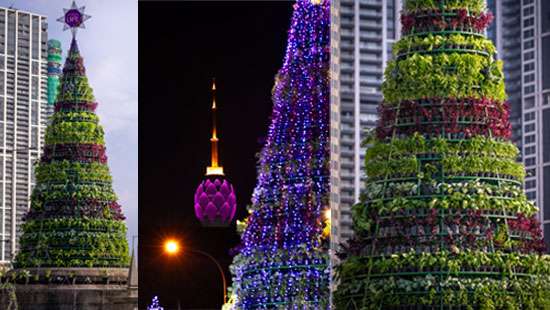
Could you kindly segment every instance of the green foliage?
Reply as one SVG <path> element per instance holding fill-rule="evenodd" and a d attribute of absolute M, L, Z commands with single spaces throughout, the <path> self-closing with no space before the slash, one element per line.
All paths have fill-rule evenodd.
<path fill-rule="evenodd" d="M 482 156 L 478 157 L 472 156 L 446 156 L 441 160 L 444 171 L 446 175 L 457 175 L 461 174 L 468 175 L 475 175 L 481 173 L 486 173 L 495 174 L 499 176 L 511 176 L 520 181 L 523 181 L 525 177 L 525 170 L 523 164 L 510 160 L 504 160 L 488 156 Z"/>
<path fill-rule="evenodd" d="M 76 103 L 85 102 L 94 102 L 95 100 L 92 89 L 89 85 L 88 79 L 86 76 L 70 75 L 64 76 L 61 78 L 58 90 L 57 102 L 72 102 Z"/>
<path fill-rule="evenodd" d="M 452 53 L 448 54 L 424 55 L 416 54 L 401 60 L 390 61 L 385 71 L 385 79 L 382 86 L 385 102 L 395 104 L 403 100 L 416 100 L 428 98 L 454 98 L 461 99 L 474 98 L 478 99 L 485 98 L 500 101 L 504 101 L 506 97 L 504 85 L 504 76 L 502 72 L 502 62 L 493 60 L 484 56 L 468 54 Z"/>
<path fill-rule="evenodd" d="M 66 218 L 64 219 L 32 220 L 23 224 L 24 233 L 20 240 L 20 246 L 23 250 L 18 255 L 14 264 L 17 268 L 36 267 L 124 267 L 129 265 L 128 246 L 125 236 L 126 232 L 125 224 L 120 221 L 93 219 Z"/>
<path fill-rule="evenodd" d="M 62 122 L 88 122 L 96 124 L 99 122 L 99 117 L 92 112 L 88 111 L 59 111 L 54 114 L 51 119 L 52 120 L 52 124 L 56 124 Z"/>
<path fill-rule="evenodd" d="M 522 164 L 510 159 L 497 158 L 490 156 L 452 156 L 446 156 L 441 159 L 441 164 L 444 170 L 445 176 L 461 175 L 464 176 L 477 177 L 481 174 L 490 174 L 491 177 L 505 177 L 510 176 L 519 181 L 523 181 L 525 177 L 525 171 Z M 400 159 L 372 160 L 366 162 L 365 169 L 368 177 L 377 179 L 381 178 L 408 177 L 416 175 L 420 173 L 420 163 L 416 156 L 415 155 L 404 156 Z"/>
<path fill-rule="evenodd" d="M 107 165 L 93 162 L 89 163 L 72 162 L 67 160 L 57 161 L 47 163 L 39 163 L 35 168 L 36 179 L 38 183 L 62 183 L 64 184 L 70 182 L 111 182 L 112 179 Z"/>
<path fill-rule="evenodd" d="M 104 144 L 104 132 L 102 126 L 88 122 L 58 122 L 50 125 L 46 130 L 45 143 L 48 144 L 62 144 L 66 143 L 85 144 Z"/>
<path fill-rule="evenodd" d="M 458 275 L 462 272 L 495 272 L 503 276 L 512 276 L 516 273 L 526 273 L 541 276 L 550 276 L 550 256 L 546 255 L 532 254 L 506 253 L 497 252 L 489 253 L 467 250 L 462 252 L 454 253 L 443 251 L 435 253 L 416 253 L 412 251 L 407 253 L 402 253 L 384 257 L 352 257 L 336 269 L 338 278 L 344 280 L 368 274 L 386 274 L 389 278 L 389 273 L 400 272 L 407 269 L 422 272 L 447 272 L 452 275 Z"/>
<path fill-rule="evenodd" d="M 436 183 L 432 184 L 433 191 L 429 196 L 418 192 L 418 184 L 413 182 L 393 183 L 386 186 L 378 183 L 368 183 L 362 202 L 355 205 L 352 209 L 354 221 L 354 228 L 359 231 L 367 230 L 372 225 L 370 216 L 366 211 L 375 210 L 380 214 L 401 210 L 416 209 L 461 209 L 484 210 L 504 210 L 511 213 L 520 213 L 530 216 L 539 211 L 534 204 L 528 200 L 525 194 L 519 186 L 495 185 L 474 181 L 469 182 L 445 183 Z"/>
<path fill-rule="evenodd" d="M 497 140 L 489 137 L 479 136 L 467 139 L 456 141 L 450 141 L 441 137 L 439 138 L 428 139 L 417 133 L 405 138 L 395 138 L 388 142 L 381 143 L 377 141 L 370 147 L 367 150 L 365 158 L 366 162 L 374 160 L 397 159 L 412 155 L 425 154 L 436 154 L 439 156 L 466 154 L 472 156 L 487 156 L 505 159 L 516 160 L 519 154 L 519 150 L 512 142 Z"/>
<path fill-rule="evenodd" d="M 53 219 L 36 220 L 28 221 L 22 224 L 22 229 L 26 231 L 39 231 L 43 230 L 48 231 L 65 231 L 69 230 L 86 231 L 111 232 L 125 232 L 126 230 L 125 222 L 102 219 L 90 219 L 68 218 L 51 218 Z"/>
<path fill-rule="evenodd" d="M 406 0 L 405 3 L 405 9 L 408 11 L 413 11 L 429 9 L 442 9 L 446 10 L 459 9 L 467 8 L 469 11 L 478 12 L 484 11 L 486 8 L 485 0 Z"/>
<path fill-rule="evenodd" d="M 355 298 L 357 305 L 355 309 L 370 309 L 375 310 L 384 309 L 384 306 L 415 305 L 438 306 L 442 305 L 449 306 L 463 306 L 467 309 L 496 310 L 527 309 L 531 310 L 550 309 L 550 282 L 548 277 L 497 278 L 485 277 L 461 277 L 445 276 L 441 278 L 429 274 L 412 278 L 389 278 L 369 279 L 341 282 L 334 298 L 337 309 L 350 309 L 348 296 L 361 296 L 360 300 Z"/>
<path fill-rule="evenodd" d="M 105 185 L 93 184 L 75 184 L 71 183 L 63 184 L 50 184 L 38 183 L 31 196 L 31 208 L 37 211 L 42 210 L 44 202 L 55 201 L 60 201 L 81 200 L 79 201 L 96 200 L 106 202 L 116 201 L 117 197 L 110 184 Z"/>
<path fill-rule="evenodd" d="M 496 48 L 492 42 L 492 41 L 482 37 L 471 35 L 453 34 L 445 36 L 439 35 L 429 34 L 426 36 L 411 36 L 405 37 L 398 41 L 393 46 L 393 53 L 396 57 L 398 54 L 405 53 L 411 50 L 421 49 L 425 51 L 433 51 L 433 50 L 449 48 L 452 46 L 457 46 L 464 49 L 469 49 L 487 53 L 493 56 L 496 52 Z"/>
<path fill-rule="evenodd" d="M 386 143 L 376 141 L 366 152 L 365 161 L 365 169 L 368 176 L 372 178 L 380 178 L 396 176 L 406 176 L 424 173 L 429 176 L 438 171 L 438 166 L 442 166 L 445 176 L 460 175 L 477 176 L 482 173 L 488 173 L 501 176 L 511 176 L 522 182 L 525 177 L 525 171 L 523 166 L 515 161 L 519 153 L 516 146 L 508 141 L 502 141 L 487 137 L 479 136 L 454 142 L 443 138 L 428 139 L 418 134 L 405 138 L 395 138 Z M 427 156 L 433 160 L 428 164 L 421 164 L 420 158 Z"/>
<path fill-rule="evenodd" d="M 420 164 L 416 157 L 417 156 L 407 156 L 400 159 L 392 159 L 376 161 L 369 161 L 365 167 L 365 170 L 368 177 L 375 178 L 380 178 L 388 176 L 388 177 L 397 175 L 408 176 L 418 173 L 419 171 Z"/>

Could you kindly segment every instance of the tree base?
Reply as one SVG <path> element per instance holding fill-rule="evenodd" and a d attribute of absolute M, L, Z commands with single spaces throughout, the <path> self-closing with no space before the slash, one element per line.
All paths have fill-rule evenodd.
<path fill-rule="evenodd" d="M 14 302 L 19 310 L 45 310 L 49 309 L 70 310 L 84 309 L 89 310 L 133 310 L 138 308 L 138 292 L 137 287 L 131 287 L 127 286 L 128 268 L 35 268 L 33 269 L 26 269 L 31 276 L 22 276 L 22 269 L 11 271 L 18 274 L 15 285 L 5 284 L 0 293 L 0 309 L 15 309 Z"/>

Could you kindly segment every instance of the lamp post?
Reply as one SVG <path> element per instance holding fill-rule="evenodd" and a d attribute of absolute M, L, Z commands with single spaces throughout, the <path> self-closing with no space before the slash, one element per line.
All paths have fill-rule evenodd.
<path fill-rule="evenodd" d="M 187 252 L 194 253 L 201 255 L 208 258 L 215 264 L 218 269 L 222 279 L 223 289 L 223 304 L 227 303 L 227 283 L 224 271 L 220 263 L 212 256 L 206 252 L 200 250 L 194 249 L 187 249 Z M 178 241 L 174 239 L 169 239 L 164 242 L 164 251 L 169 255 L 174 255 L 178 254 L 180 250 L 180 246 Z"/>
<path fill-rule="evenodd" d="M 227 301 L 227 284 L 225 274 L 222 267 L 221 266 L 217 260 L 209 254 L 205 252 L 200 250 L 196 250 L 192 249 L 193 250 L 187 250 L 190 252 L 199 254 L 204 256 L 210 259 L 217 267 L 220 273 L 222 279 L 223 285 L 223 303 L 224 305 Z"/>

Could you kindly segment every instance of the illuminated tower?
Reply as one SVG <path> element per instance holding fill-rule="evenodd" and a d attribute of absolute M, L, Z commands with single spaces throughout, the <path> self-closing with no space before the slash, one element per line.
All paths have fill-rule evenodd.
<path fill-rule="evenodd" d="M 195 215 L 204 226 L 211 226 L 224 227 L 229 225 L 235 216 L 236 208 L 236 198 L 233 187 L 226 178 L 223 171 L 223 167 L 219 165 L 218 156 L 218 143 L 216 117 L 217 108 L 215 94 L 216 88 L 214 80 L 212 86 L 213 97 L 211 109 L 212 109 L 212 135 L 210 139 L 211 143 L 211 165 L 207 167 L 205 178 L 199 185 L 196 191 L 194 199 Z"/>

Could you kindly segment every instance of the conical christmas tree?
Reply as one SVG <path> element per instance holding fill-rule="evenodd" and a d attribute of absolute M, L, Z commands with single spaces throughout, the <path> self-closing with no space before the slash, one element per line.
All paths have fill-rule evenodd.
<path fill-rule="evenodd" d="M 233 267 L 235 302 L 235 309 L 279 308 L 322 309 L 328 306 L 329 279 L 327 267 L 327 255 L 322 246 L 321 236 L 323 228 L 322 211 L 328 207 L 329 173 L 328 161 L 329 155 L 329 80 L 328 76 L 329 62 L 329 1 L 298 0 L 294 7 L 285 61 L 277 76 L 273 92 L 274 105 L 271 124 L 266 143 L 260 154 L 257 185 L 253 194 L 251 212 L 246 229 L 243 233 L 240 254 L 235 258 Z"/>
<path fill-rule="evenodd" d="M 73 39 L 63 70 L 54 114 L 46 131 L 44 154 L 35 169 L 36 183 L 31 199 L 31 207 L 22 228 L 23 233 L 20 239 L 20 249 L 14 264 L 16 268 L 43 267 L 127 267 L 129 263 L 126 229 L 122 213 L 113 189 L 107 161 L 103 130 L 95 113 L 96 103 L 85 73 L 83 62 L 75 39 Z"/>
<path fill-rule="evenodd" d="M 510 141 L 509 107 L 505 101 L 504 80 L 501 63 L 495 60 L 495 47 L 483 34 L 493 16 L 486 11 L 484 0 L 465 0 L 443 1 L 408 0 L 402 15 L 403 37 L 393 48 L 395 59 L 387 65 L 383 87 L 384 101 L 379 108 L 379 121 L 366 154 L 366 189 L 360 203 L 353 207 L 355 236 L 340 255 L 344 260 L 337 270 L 339 284 L 334 299 L 338 309 L 550 309 L 550 259 L 542 253 L 544 249 L 535 206 L 527 200 L 522 188 L 525 168 L 516 161 L 518 150 Z"/>

